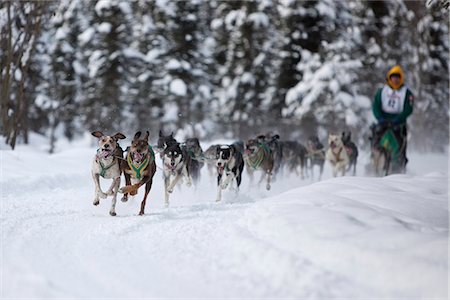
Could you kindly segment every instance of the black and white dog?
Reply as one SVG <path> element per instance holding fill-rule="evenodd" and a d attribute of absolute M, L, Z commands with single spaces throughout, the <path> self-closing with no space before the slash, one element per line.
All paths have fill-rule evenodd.
<path fill-rule="evenodd" d="M 186 179 L 186 184 L 189 188 L 192 184 L 192 179 L 190 174 L 189 165 L 189 160 L 192 160 L 186 152 L 186 150 L 182 150 L 179 143 L 170 143 L 164 148 L 162 155 L 163 167 L 163 171 L 165 191 L 165 203 L 166 207 L 169 206 L 169 194 L 172 193 L 174 188 L 181 179 L 182 182 L 182 178 Z"/>
<path fill-rule="evenodd" d="M 233 145 L 221 145 L 216 148 L 216 155 L 217 179 L 218 189 L 216 201 L 218 202 L 222 200 L 221 199 L 222 190 L 226 189 L 231 183 L 236 178 L 237 188 L 238 190 L 241 183 L 242 178 L 242 174 L 244 167 L 244 162 L 242 153 L 239 149 L 239 145 L 231 144 Z"/>

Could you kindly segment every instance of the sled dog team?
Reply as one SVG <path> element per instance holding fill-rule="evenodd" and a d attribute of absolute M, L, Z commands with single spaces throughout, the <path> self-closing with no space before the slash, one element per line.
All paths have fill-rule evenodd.
<path fill-rule="evenodd" d="M 166 136 L 160 131 L 157 145 L 155 149 L 162 161 L 165 195 L 165 206 L 169 206 L 169 198 L 176 185 L 185 182 L 188 187 L 199 181 L 201 168 L 206 164 L 211 176 L 216 169 L 217 181 L 217 192 L 216 201 L 221 201 L 222 190 L 232 185 L 234 180 L 238 191 L 241 182 L 243 170 L 245 166 L 252 185 L 255 170 L 262 171 L 261 183 L 265 178 L 266 189 L 270 190 L 274 177 L 285 169 L 294 172 L 304 178 L 304 173 L 310 171 L 313 178 L 314 165 L 319 167 L 319 181 L 322 175 L 325 160 L 329 161 L 334 177 L 339 173 L 343 176 L 352 166 L 355 175 L 358 152 L 356 145 L 351 141 L 350 133 L 336 134 L 330 134 L 328 138 L 328 147 L 327 151 L 316 136 L 312 136 L 307 140 L 307 147 L 296 141 L 280 141 L 279 135 L 261 135 L 245 142 L 239 141 L 229 145 L 212 145 L 207 150 L 203 151 L 197 138 L 191 138 L 180 144 L 171 134 Z M 149 142 L 149 132 L 136 132 L 130 146 L 126 147 L 125 154 L 117 141 L 127 138 L 121 132 L 111 136 L 106 135 L 99 131 L 95 131 L 91 134 L 98 139 L 98 149 L 92 163 L 92 174 L 95 186 L 95 194 L 93 204 L 98 205 L 100 200 L 112 196 L 110 215 L 116 216 L 115 208 L 118 193 L 123 194 L 121 201 L 126 202 L 129 195 L 134 196 L 143 185 L 144 195 L 140 208 L 139 215 L 143 215 L 145 211 L 146 200 L 151 189 L 157 166 L 155 160 L 155 152 Z M 113 180 L 107 192 L 103 192 L 100 185 L 100 177 Z M 125 186 L 120 187 L 122 173 L 125 178 Z"/>

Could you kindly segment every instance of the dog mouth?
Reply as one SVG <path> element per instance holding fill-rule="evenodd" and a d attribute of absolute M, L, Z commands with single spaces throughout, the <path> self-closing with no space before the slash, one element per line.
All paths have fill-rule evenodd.
<path fill-rule="evenodd" d="M 144 159 L 147 154 L 147 153 L 136 152 L 132 152 L 132 159 L 134 163 L 141 163 Z"/>
<path fill-rule="evenodd" d="M 112 155 L 113 152 L 112 149 L 106 148 L 101 148 L 101 150 L 97 152 L 97 157 L 101 159 L 105 159 Z"/>
<path fill-rule="evenodd" d="M 247 148 L 245 151 L 245 154 L 249 155 L 254 153 L 255 149 L 251 148 Z"/>
<path fill-rule="evenodd" d="M 222 174 L 224 170 L 224 166 L 222 165 L 217 167 L 220 174 Z"/>
<path fill-rule="evenodd" d="M 332 142 L 331 141 L 330 146 L 332 149 L 333 149 L 337 147 L 336 143 Z"/>

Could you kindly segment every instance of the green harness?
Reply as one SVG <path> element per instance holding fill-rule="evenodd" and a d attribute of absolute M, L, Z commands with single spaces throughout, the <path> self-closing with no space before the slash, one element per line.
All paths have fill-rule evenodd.
<path fill-rule="evenodd" d="M 104 178 L 106 174 L 107 170 L 109 170 L 116 162 L 116 158 L 113 158 L 113 160 L 111 164 L 105 167 L 105 166 L 102 162 L 100 158 L 98 158 L 97 161 L 99 163 L 100 167 L 100 171 L 99 175 Z M 100 149 L 98 149 L 97 152 L 98 153 Z"/>
<path fill-rule="evenodd" d="M 155 157 L 154 151 L 153 150 L 151 146 L 149 146 L 149 151 L 150 155 L 146 157 L 144 161 L 137 165 L 133 163 L 131 156 L 131 152 L 128 153 L 127 158 L 127 162 L 130 168 L 134 173 L 134 177 L 138 179 L 139 181 L 142 177 L 141 172 L 147 167 L 150 162 L 154 161 Z"/>
<path fill-rule="evenodd" d="M 262 163 L 264 159 L 265 154 L 268 153 L 270 154 L 271 150 L 266 144 L 259 144 L 258 150 L 255 156 L 252 157 L 250 156 L 247 157 L 247 161 L 251 168 L 254 170 L 258 169 Z"/>

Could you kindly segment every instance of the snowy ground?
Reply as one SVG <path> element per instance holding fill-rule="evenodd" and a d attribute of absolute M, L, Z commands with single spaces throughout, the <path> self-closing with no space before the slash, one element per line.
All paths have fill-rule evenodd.
<path fill-rule="evenodd" d="M 16 151 L 1 149 L 1 298 L 156 298 L 312 298 L 316 299 L 345 298 L 436 298 L 448 299 L 448 156 L 443 154 L 411 154 L 408 174 L 378 178 L 364 177 L 364 165 L 368 158 L 366 153 L 361 154 L 357 177 L 331 178 L 328 164 L 322 181 L 302 180 L 292 175 L 277 179 L 270 193 L 259 187 L 250 187 L 245 176 L 240 193 L 226 192 L 222 203 L 214 203 L 216 191 L 214 182 L 204 170 L 202 182 L 195 188 L 175 189 L 169 209 L 163 206 L 162 172 L 158 169 L 145 216 L 137 216 L 142 193 L 127 203 L 117 202 L 117 217 L 108 216 L 110 200 L 103 200 L 98 207 L 92 205 L 94 188 L 90 174 L 90 162 L 96 150 L 87 139 L 73 144 L 60 144 L 58 154 L 46 155 L 40 139 L 31 146 L 19 146 Z"/>

